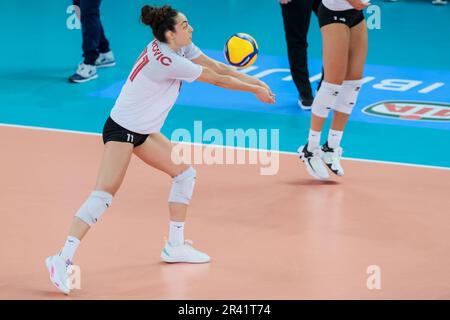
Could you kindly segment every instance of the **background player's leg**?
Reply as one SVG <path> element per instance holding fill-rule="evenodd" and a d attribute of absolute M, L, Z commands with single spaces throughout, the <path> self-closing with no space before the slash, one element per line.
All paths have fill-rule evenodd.
<path fill-rule="evenodd" d="M 299 156 L 303 161 L 309 174 L 315 178 L 321 180 L 325 180 L 329 178 L 329 174 L 322 161 L 320 156 L 321 152 L 320 147 L 321 133 L 330 109 L 335 103 L 341 89 L 341 85 L 346 75 L 350 33 L 348 26 L 338 23 L 333 23 L 321 27 L 323 46 L 323 57 L 324 79 L 312 105 L 311 111 L 311 122 L 307 144 L 299 147 L 298 152 Z"/>
<path fill-rule="evenodd" d="M 343 86 L 343 91 L 346 91 L 346 81 L 350 84 L 354 81 L 362 79 L 368 48 L 368 35 L 365 21 L 363 20 L 357 25 L 350 29 L 350 40 L 348 62 L 344 85 Z M 334 130 L 343 131 L 348 120 L 350 114 L 337 111 L 334 111 L 331 128 Z M 354 104 L 356 101 L 352 101 Z"/>
<path fill-rule="evenodd" d="M 344 176 L 344 170 L 340 162 L 342 151 L 340 144 L 343 136 L 343 132 L 352 111 L 356 103 L 357 99 L 362 83 L 363 70 L 367 53 L 368 43 L 367 31 L 365 22 L 364 20 L 350 29 L 350 40 L 348 60 L 346 76 L 339 95 L 334 106 L 333 117 L 332 122 L 327 141 L 322 148 L 322 158 L 332 172 L 340 176 Z"/>
<path fill-rule="evenodd" d="M 321 87 L 313 104 L 311 119 L 311 129 L 320 133 L 326 118 L 326 113 L 324 109 L 332 107 L 329 103 L 333 103 L 333 89 L 339 90 L 337 86 L 341 85 L 345 78 L 347 70 L 347 65 L 349 48 L 350 34 L 349 28 L 344 24 L 328 24 L 321 28 L 322 35 L 323 51 L 324 85 L 329 84 L 331 85 L 329 89 Z M 322 93 L 322 89 L 325 89 Z"/>

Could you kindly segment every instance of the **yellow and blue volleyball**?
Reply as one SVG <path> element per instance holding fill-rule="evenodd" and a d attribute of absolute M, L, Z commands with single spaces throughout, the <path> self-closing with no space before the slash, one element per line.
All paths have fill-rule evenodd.
<path fill-rule="evenodd" d="M 258 45 L 255 39 L 251 36 L 247 34 L 243 33 L 237 33 L 232 36 L 227 40 L 225 44 L 224 51 L 225 58 L 230 65 L 241 68 L 245 68 L 251 66 L 256 60 L 259 52 Z"/>

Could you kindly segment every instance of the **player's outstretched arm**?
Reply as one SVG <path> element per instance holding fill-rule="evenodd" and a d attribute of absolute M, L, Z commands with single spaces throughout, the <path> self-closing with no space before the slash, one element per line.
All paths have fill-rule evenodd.
<path fill-rule="evenodd" d="M 235 67 L 229 66 L 225 64 L 213 59 L 209 57 L 202 53 L 198 58 L 192 59 L 192 62 L 208 68 L 221 75 L 226 75 L 234 77 L 246 83 L 261 86 L 265 88 L 273 95 L 272 91 L 268 85 L 264 82 L 254 77 L 250 76 L 238 71 Z"/>
<path fill-rule="evenodd" d="M 254 84 L 250 84 L 232 76 L 219 74 L 205 66 L 203 66 L 203 70 L 201 74 L 197 80 L 203 82 L 211 84 L 228 89 L 234 90 L 254 93 L 258 100 L 267 103 L 273 104 L 275 101 L 274 97 L 269 90 L 262 86 Z"/>

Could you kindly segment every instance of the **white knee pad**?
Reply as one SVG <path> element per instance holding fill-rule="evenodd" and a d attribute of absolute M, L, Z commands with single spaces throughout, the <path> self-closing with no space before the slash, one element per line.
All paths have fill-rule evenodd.
<path fill-rule="evenodd" d="M 111 204 L 112 202 L 113 196 L 105 191 L 94 190 L 78 211 L 75 216 L 79 218 L 91 226 L 99 220 L 102 215 Z"/>
<path fill-rule="evenodd" d="M 312 113 L 317 116 L 323 118 L 328 118 L 329 110 L 334 106 L 342 87 L 341 85 L 333 84 L 324 81 L 321 86 L 314 99 L 311 109 Z"/>
<path fill-rule="evenodd" d="M 172 187 L 170 192 L 168 201 L 177 203 L 188 204 L 192 196 L 195 184 L 196 175 L 196 171 L 191 167 L 190 167 L 179 175 L 173 178 Z"/>
<path fill-rule="evenodd" d="M 362 79 L 358 80 L 348 80 L 343 82 L 342 89 L 339 95 L 333 108 L 336 111 L 341 112 L 347 114 L 351 114 L 352 111 L 356 103 L 359 92 L 362 85 Z"/>

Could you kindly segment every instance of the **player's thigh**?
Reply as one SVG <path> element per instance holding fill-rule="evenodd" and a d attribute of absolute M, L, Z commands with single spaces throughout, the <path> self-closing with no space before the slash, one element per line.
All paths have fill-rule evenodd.
<path fill-rule="evenodd" d="M 134 149 L 134 154 L 147 164 L 166 173 L 172 177 L 175 177 L 190 167 L 188 164 L 182 163 L 178 157 L 176 152 L 173 152 L 174 145 L 161 133 L 154 133 L 148 136 L 144 143 Z"/>
<path fill-rule="evenodd" d="M 335 84 L 341 84 L 345 78 L 347 70 L 348 55 L 349 51 L 350 31 L 347 25 L 340 23 L 333 23 L 324 26 L 321 28 L 323 47 L 323 57 L 324 77 L 324 81 Z"/>
<path fill-rule="evenodd" d="M 131 157 L 133 150 L 133 144 L 129 143 L 113 141 L 108 141 L 105 145 L 100 167 L 95 188 L 97 190 L 102 190 L 108 192 L 113 195 L 116 193 L 120 186 L 126 173 Z"/>
<path fill-rule="evenodd" d="M 362 78 L 367 55 L 368 47 L 368 34 L 366 24 L 364 20 L 357 25 L 350 29 L 350 38 L 349 55 L 347 71 L 346 80 L 357 80 Z"/>

